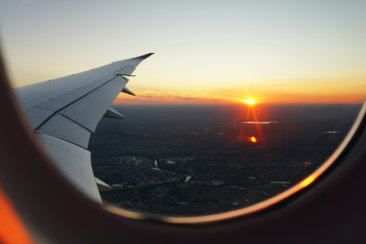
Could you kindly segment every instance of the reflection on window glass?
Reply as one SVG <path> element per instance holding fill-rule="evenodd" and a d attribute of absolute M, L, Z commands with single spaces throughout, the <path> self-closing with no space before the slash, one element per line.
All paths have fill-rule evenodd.
<path fill-rule="evenodd" d="M 360 109 L 360 105 L 350 104 L 285 104 L 281 105 L 258 104 L 240 105 L 123 105 L 114 107 L 125 114 L 129 114 L 129 119 L 122 122 L 103 119 L 91 141 L 90 148 L 92 152 L 94 173 L 97 177 L 113 186 L 113 191 L 102 192 L 102 197 L 107 201 L 122 207 L 138 211 L 178 215 L 191 215 L 215 213 L 244 207 L 268 198 L 285 190 L 297 183 L 311 173 L 325 161 L 337 147 L 348 131 Z"/>

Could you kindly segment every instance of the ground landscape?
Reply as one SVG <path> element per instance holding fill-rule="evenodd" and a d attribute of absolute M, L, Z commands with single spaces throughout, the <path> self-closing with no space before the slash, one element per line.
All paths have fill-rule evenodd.
<path fill-rule="evenodd" d="M 313 171 L 330 155 L 339 144 L 352 124 L 361 105 L 319 105 L 309 104 L 287 105 L 258 105 L 252 107 L 245 105 L 119 105 L 114 107 L 128 118 L 123 121 L 103 118 L 91 139 L 89 147 L 92 153 L 92 164 L 95 175 L 113 187 L 112 191 L 102 193 L 103 200 L 134 211 L 183 216 L 215 213 L 244 207 L 268 198 L 294 185 Z"/>

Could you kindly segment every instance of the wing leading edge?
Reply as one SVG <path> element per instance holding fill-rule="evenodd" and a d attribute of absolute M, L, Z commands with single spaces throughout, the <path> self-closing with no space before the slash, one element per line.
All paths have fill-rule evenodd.
<path fill-rule="evenodd" d="M 43 145 L 46 151 L 66 178 L 70 180 L 76 187 L 92 199 L 101 203 L 99 191 L 109 189 L 107 184 L 95 178 L 92 170 L 90 153 L 87 149 L 91 133 L 95 131 L 98 123 L 103 116 L 121 119 L 125 118 L 110 106 L 120 92 L 136 95 L 126 87 L 128 79 L 140 62 L 154 53 L 150 53 L 137 57 L 119 61 L 97 68 L 76 74 L 27 86 L 16 88 L 14 90 L 35 133 Z"/>

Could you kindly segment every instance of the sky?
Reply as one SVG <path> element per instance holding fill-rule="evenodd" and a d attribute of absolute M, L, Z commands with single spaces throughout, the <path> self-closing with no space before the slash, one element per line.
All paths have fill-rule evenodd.
<path fill-rule="evenodd" d="M 216 103 L 239 102 L 253 97 L 257 102 L 274 103 L 300 103 L 304 102 L 323 103 L 361 103 L 366 97 L 366 1 L 360 0 L 265 0 L 247 1 L 243 0 L 211 1 L 202 0 L 170 1 L 166 0 L 144 1 L 140 0 L 130 1 L 71 1 L 9 0 L 0 2 L 0 30 L 1 46 L 14 87 L 25 85 L 79 72 L 120 60 L 152 52 L 156 53 L 139 65 L 128 85 L 138 96 L 133 98 L 123 94 L 116 99 L 116 103 Z"/>

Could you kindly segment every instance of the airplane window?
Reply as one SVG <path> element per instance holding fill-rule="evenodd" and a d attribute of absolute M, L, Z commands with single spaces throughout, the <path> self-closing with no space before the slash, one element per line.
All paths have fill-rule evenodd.
<path fill-rule="evenodd" d="M 358 1 L 337 2 L 331 1 L 286 2 L 220 1 L 151 2 L 137 3 L 72 2 L 68 1 L 47 3 L 29 0 L 0 3 L 2 27 L 3 50 L 15 92 L 21 101 L 29 101 L 27 94 L 16 92 L 23 86 L 47 80 L 46 86 L 31 90 L 32 94 L 42 93 L 42 98 L 21 104 L 35 132 L 39 136 L 47 151 L 73 165 L 63 152 L 80 152 L 79 163 L 88 162 L 88 150 L 91 154 L 92 175 L 100 180 L 98 192 L 91 190 L 88 194 L 100 195 L 105 206 L 115 206 L 136 212 L 172 216 L 195 216 L 216 214 L 251 206 L 270 199 L 288 190 L 305 188 L 317 178 L 312 173 L 335 159 L 331 157 L 350 131 L 366 97 L 366 50 L 364 46 L 366 39 L 365 3 Z M 132 63 L 113 71 L 113 77 L 127 83 L 128 88 L 103 87 L 111 78 L 84 75 L 81 84 L 77 83 L 78 72 L 88 70 L 120 60 L 139 56 L 149 52 L 157 53 L 139 65 Z M 64 77 L 68 81 L 54 91 L 56 95 L 47 93 L 47 84 L 58 82 L 55 78 Z M 117 96 L 111 108 L 102 106 L 109 91 Z M 91 116 L 98 108 L 108 110 L 98 124 Z M 80 167 L 65 170 L 74 176 L 72 182 L 77 184 Z M 130 61 L 146 58 L 151 54 Z M 127 118 L 122 121 L 111 118 Z"/>

